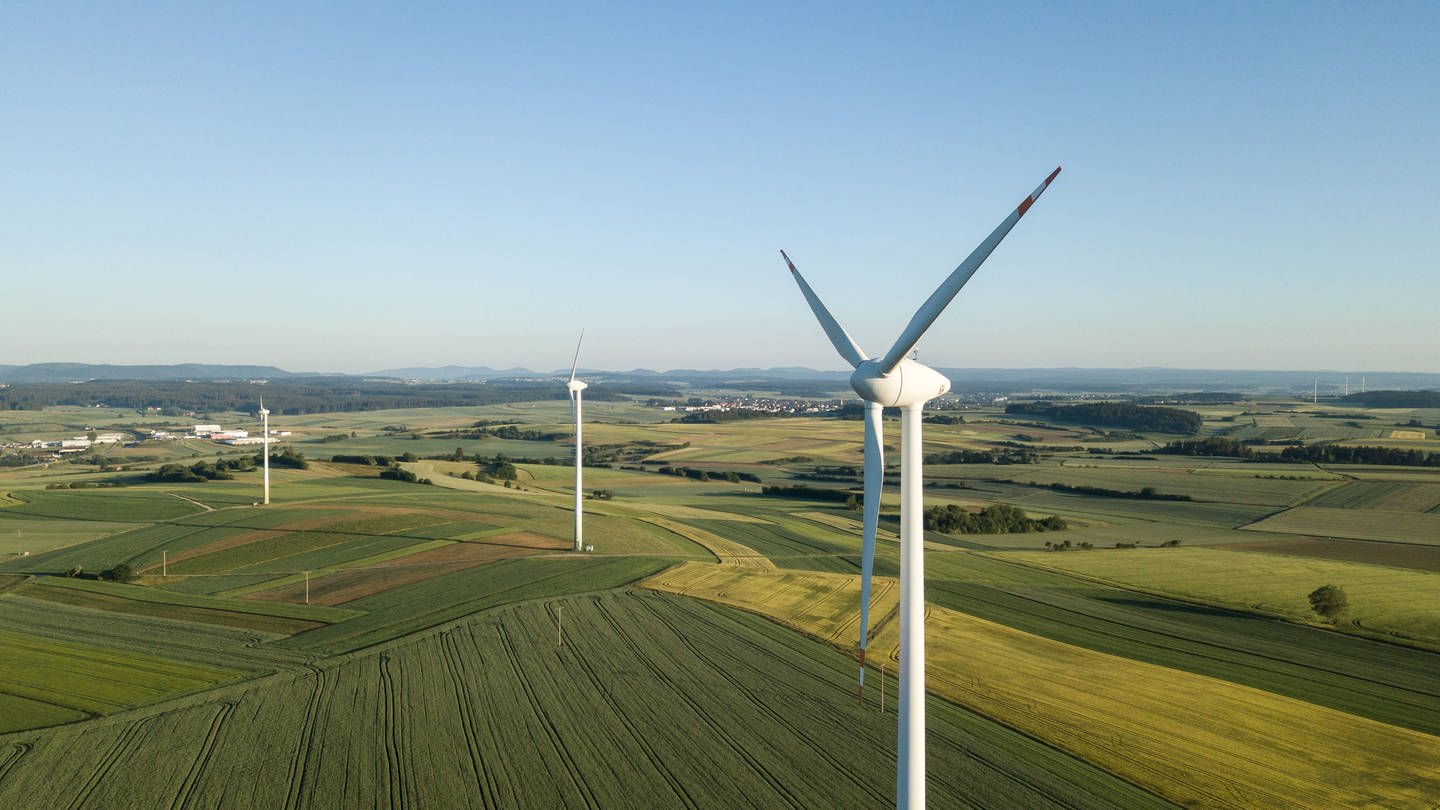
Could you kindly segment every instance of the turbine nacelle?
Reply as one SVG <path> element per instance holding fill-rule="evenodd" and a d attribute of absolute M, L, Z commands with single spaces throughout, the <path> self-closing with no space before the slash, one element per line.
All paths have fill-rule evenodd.
<path fill-rule="evenodd" d="M 918 405 L 947 393 L 950 389 L 951 383 L 948 378 L 931 368 L 908 358 L 903 359 L 887 374 L 882 372 L 879 358 L 864 361 L 857 366 L 850 379 L 851 386 L 862 399 L 888 407 L 904 407 Z"/>
<path fill-rule="evenodd" d="M 574 379 L 570 379 L 566 384 L 568 389 L 572 395 L 588 388 L 588 384 L 582 381 Z"/>

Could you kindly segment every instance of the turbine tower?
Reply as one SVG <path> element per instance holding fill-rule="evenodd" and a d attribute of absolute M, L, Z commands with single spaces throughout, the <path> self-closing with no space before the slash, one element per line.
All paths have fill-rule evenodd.
<path fill-rule="evenodd" d="M 871 578 L 881 490 L 884 480 L 882 414 L 884 406 L 901 408 L 901 487 L 900 660 L 896 807 L 920 808 L 925 806 L 924 622 L 922 414 L 925 403 L 949 391 L 949 379 L 909 357 L 916 344 L 968 280 L 1061 171 L 1058 166 L 950 275 L 921 306 L 893 345 L 881 358 L 867 355 L 829 312 L 782 250 L 781 254 L 811 308 L 838 353 L 856 369 L 849 378 L 853 389 L 867 403 L 864 418 L 865 433 L 860 648 L 860 687 L 863 691 L 865 649 L 867 644 Z"/>
<path fill-rule="evenodd" d="M 588 387 L 586 383 L 575 378 L 578 367 L 578 356 L 583 338 L 582 330 L 572 366 L 572 371 L 567 384 L 570 397 L 574 422 L 575 450 L 574 465 L 575 469 L 574 542 L 574 551 L 584 551 L 582 528 L 583 502 L 582 475 L 583 461 L 582 442 L 582 391 Z"/>
<path fill-rule="evenodd" d="M 263 398 L 261 396 L 259 414 L 262 420 L 263 441 L 262 446 L 263 483 L 262 502 L 265 506 L 270 503 L 269 456 L 269 440 L 268 417 L 270 411 L 263 406 Z"/>

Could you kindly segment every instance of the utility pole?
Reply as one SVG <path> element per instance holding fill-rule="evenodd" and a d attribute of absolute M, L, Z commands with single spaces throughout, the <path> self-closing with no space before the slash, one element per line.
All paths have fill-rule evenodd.
<path fill-rule="evenodd" d="M 168 578 L 168 550 L 162 550 L 162 578 Z"/>
<path fill-rule="evenodd" d="M 304 599 L 306 605 L 310 604 L 309 584 L 310 576 L 310 571 L 304 571 Z"/>

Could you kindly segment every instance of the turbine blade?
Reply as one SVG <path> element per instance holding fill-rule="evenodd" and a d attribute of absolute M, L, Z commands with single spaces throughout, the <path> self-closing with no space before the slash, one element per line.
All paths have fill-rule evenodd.
<path fill-rule="evenodd" d="M 572 421 L 577 421 L 576 398 L 576 393 L 573 389 L 569 391 L 570 401 L 570 406 Z"/>
<path fill-rule="evenodd" d="M 853 366 L 857 366 L 867 358 L 863 351 L 833 317 L 807 283 L 782 249 L 781 254 L 815 315 L 838 353 Z"/>
<path fill-rule="evenodd" d="M 1057 167 L 956 269 L 952 273 L 919 308 L 896 342 L 878 363 L 881 375 L 888 375 L 912 349 L 945 308 L 1059 173 L 1061 169 Z"/>
<path fill-rule="evenodd" d="M 884 478 L 883 437 L 883 409 L 880 403 L 866 403 L 865 418 L 865 454 L 863 508 L 863 529 L 861 575 L 861 604 L 859 638 L 860 663 L 859 676 L 860 701 L 863 706 L 863 691 L 865 668 L 865 656 L 868 643 L 870 598 L 879 510 Z"/>
<path fill-rule="evenodd" d="M 573 382 L 575 378 L 578 367 L 578 357 L 583 339 L 583 328 L 577 341 L 577 347 L 572 365 L 572 370 L 569 381 Z"/>

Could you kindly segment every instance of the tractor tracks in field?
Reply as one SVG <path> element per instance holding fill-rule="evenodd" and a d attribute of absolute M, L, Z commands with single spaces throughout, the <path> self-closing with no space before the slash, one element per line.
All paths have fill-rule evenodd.
<path fill-rule="evenodd" d="M 506 658 L 510 663 L 516 678 L 537 720 L 543 727 L 551 747 L 568 766 L 563 769 L 575 791 L 582 797 L 587 807 L 598 808 L 602 805 L 591 789 L 575 771 L 573 764 L 576 760 L 565 744 L 563 737 L 556 728 L 533 684 L 522 670 L 518 648 L 507 627 L 502 622 L 497 627 Z"/>
<path fill-rule="evenodd" d="M 315 732 L 319 716 L 328 693 L 328 685 L 325 671 L 313 665 L 308 665 L 314 674 L 316 683 L 307 706 L 306 715 L 298 737 L 298 742 L 289 767 L 289 790 L 285 805 L 286 810 L 294 810 L 309 803 L 301 800 L 310 781 L 309 774 L 312 762 L 317 756 Z"/>
<path fill-rule="evenodd" d="M 23 742 L 8 746 L 8 750 L 0 757 L 0 783 L 2 783 L 10 770 L 33 749 L 34 744 L 29 742 Z"/>
<path fill-rule="evenodd" d="M 713 737 L 721 740 L 744 761 L 791 806 L 804 806 L 806 802 L 790 790 L 785 783 L 723 725 L 717 722 L 703 705 L 693 697 L 691 687 L 676 682 L 669 672 L 648 655 L 646 646 L 639 643 L 624 630 L 625 626 L 601 603 L 597 608 L 614 629 L 622 646 L 628 650 L 630 659 L 642 664 L 656 681 L 666 687 L 686 706 L 691 710 L 694 716 L 710 730 Z M 684 635 L 668 623 L 661 623 L 683 641 Z"/>
<path fill-rule="evenodd" d="M 701 807 L 666 765 L 659 753 L 648 740 L 643 730 L 638 727 L 626 710 L 622 707 L 609 687 L 609 678 L 597 671 L 586 656 L 577 654 L 574 658 L 576 664 L 583 672 L 613 716 L 629 734 L 630 738 L 644 753 L 653 770 L 670 787 L 678 801 L 688 808 L 697 808 Z M 603 607 L 598 596 L 592 596 L 597 612 L 602 613 L 613 632 L 619 633 L 619 627 L 612 616 Z"/>
<path fill-rule="evenodd" d="M 411 771 L 406 760 L 410 747 L 406 738 L 406 716 L 402 709 L 400 697 L 401 689 L 397 687 L 396 666 L 389 652 L 380 654 L 378 661 L 385 732 L 385 752 L 387 764 L 387 784 L 391 807 L 421 807 L 420 797 L 415 793 L 413 782 L 409 777 Z"/>
<path fill-rule="evenodd" d="M 776 710 L 760 696 L 755 694 L 734 672 L 734 661 L 718 661 L 713 659 L 711 653 L 692 641 L 692 637 L 683 632 L 670 617 L 665 616 L 649 600 L 641 599 L 638 604 L 658 623 L 672 633 L 685 649 L 698 660 L 703 661 L 749 703 L 778 726 L 786 729 L 806 744 L 813 755 L 826 762 L 838 773 L 849 773 L 846 764 L 831 754 L 829 747 L 817 740 L 801 725 L 795 723 L 784 714 Z M 743 644 L 762 656 L 768 652 L 752 640 L 727 632 L 729 644 Z M 860 782 L 852 782 L 859 791 L 865 791 L 869 786 Z"/>
<path fill-rule="evenodd" d="M 171 804 L 172 810 L 177 810 L 190 806 L 200 777 L 209 763 L 224 725 L 236 708 L 238 701 L 226 700 L 218 703 L 218 709 L 212 719 L 200 748 Z"/>
<path fill-rule="evenodd" d="M 100 785 L 104 784 L 117 764 L 132 748 L 141 736 L 140 731 L 156 720 L 156 715 L 130 724 L 99 760 L 94 770 L 76 795 L 67 806 L 67 810 L 77 810 L 88 805 L 90 797 Z"/>
<path fill-rule="evenodd" d="M 460 627 L 440 633 L 439 644 L 446 673 L 452 687 L 470 761 L 471 771 L 485 807 L 502 805 L 499 788 L 488 768 L 484 767 L 482 750 L 476 732 L 478 720 L 476 716 L 472 694 L 464 677 L 464 657 L 460 650 L 456 636 Z"/>

